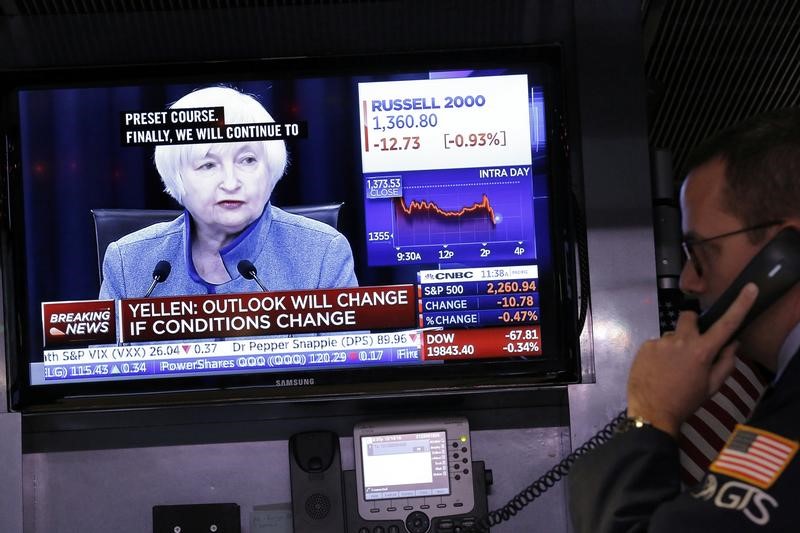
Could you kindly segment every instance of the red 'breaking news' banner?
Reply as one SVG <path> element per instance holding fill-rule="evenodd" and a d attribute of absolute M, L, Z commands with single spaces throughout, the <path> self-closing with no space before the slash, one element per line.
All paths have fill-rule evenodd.
<path fill-rule="evenodd" d="M 120 300 L 120 337 L 122 342 L 134 342 L 255 336 L 281 334 L 377 329 L 413 328 L 416 320 L 413 285 L 404 285 L 296 291 L 128 299 Z"/>
<path fill-rule="evenodd" d="M 116 342 L 116 319 L 114 300 L 93 300 L 87 301 L 42 302 L 42 319 L 44 344 L 48 347 L 71 344 L 107 344 Z"/>

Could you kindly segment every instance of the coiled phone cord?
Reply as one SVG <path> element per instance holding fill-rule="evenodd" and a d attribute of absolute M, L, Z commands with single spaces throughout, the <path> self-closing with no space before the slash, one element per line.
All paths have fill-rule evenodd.
<path fill-rule="evenodd" d="M 569 472 L 574 462 L 580 457 L 608 441 L 614 434 L 615 428 L 627 417 L 625 409 L 591 438 L 564 458 L 556 465 L 519 493 L 501 508 L 490 512 L 479 520 L 474 525 L 464 531 L 464 533 L 487 533 L 490 527 L 496 525 L 513 517 L 524 508 L 564 478 Z"/>

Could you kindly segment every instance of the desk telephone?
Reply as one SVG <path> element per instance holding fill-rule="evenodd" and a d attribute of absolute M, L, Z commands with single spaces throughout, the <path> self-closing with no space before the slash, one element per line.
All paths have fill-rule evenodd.
<path fill-rule="evenodd" d="M 366 423 L 356 425 L 353 432 L 355 469 L 342 472 L 339 460 L 338 436 L 330 432 L 313 432 L 294 435 L 290 440 L 290 453 L 294 533 L 331 532 L 362 533 L 461 533 L 475 525 L 476 521 L 487 513 L 486 485 L 491 483 L 491 472 L 486 471 L 482 462 L 472 460 L 469 428 L 466 418 L 447 418 Z"/>

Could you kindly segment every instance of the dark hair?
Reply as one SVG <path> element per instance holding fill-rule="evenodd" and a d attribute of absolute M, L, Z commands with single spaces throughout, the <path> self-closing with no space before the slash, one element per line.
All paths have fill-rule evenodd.
<path fill-rule="evenodd" d="M 688 160 L 688 168 L 692 169 L 718 158 L 724 162 L 726 183 L 724 194 L 725 209 L 748 226 L 800 216 L 800 107 L 773 111 L 753 117 L 726 130 L 705 141 L 693 151 Z M 750 236 L 754 242 L 763 238 L 763 232 L 755 232 Z"/>

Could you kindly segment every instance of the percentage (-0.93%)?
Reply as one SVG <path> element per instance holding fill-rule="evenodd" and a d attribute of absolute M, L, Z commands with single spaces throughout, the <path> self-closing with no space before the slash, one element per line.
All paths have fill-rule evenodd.
<path fill-rule="evenodd" d="M 454 148 L 493 147 L 506 146 L 506 130 L 498 130 L 500 131 L 488 132 L 458 133 L 457 134 L 445 133 L 444 138 L 445 148 Z"/>

